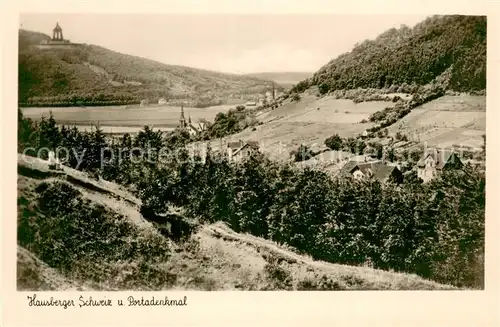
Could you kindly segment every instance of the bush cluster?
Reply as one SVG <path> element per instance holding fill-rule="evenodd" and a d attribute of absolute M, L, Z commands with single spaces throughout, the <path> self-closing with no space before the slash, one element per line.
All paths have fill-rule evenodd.
<path fill-rule="evenodd" d="M 115 268 L 119 265 L 136 262 L 146 265 L 168 260 L 171 252 L 169 242 L 161 236 L 141 230 L 126 218 L 98 204 L 93 204 L 88 200 L 84 199 L 79 191 L 66 182 L 59 182 L 49 183 L 42 183 L 36 189 L 37 194 L 35 203 L 30 206 L 21 206 L 21 211 L 18 223 L 18 242 L 50 266 L 57 269 L 65 275 L 81 280 L 91 280 L 97 282 L 103 282 L 112 279 L 118 272 Z M 95 267 L 101 267 L 97 272 Z"/>

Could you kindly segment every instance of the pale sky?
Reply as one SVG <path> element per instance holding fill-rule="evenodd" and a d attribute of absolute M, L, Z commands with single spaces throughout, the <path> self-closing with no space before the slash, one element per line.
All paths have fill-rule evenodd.
<path fill-rule="evenodd" d="M 426 15 L 245 15 L 220 15 L 124 14 L 21 14 L 20 25 L 23 29 L 41 32 L 52 36 L 52 29 L 58 21 L 65 38 L 77 43 L 95 44 L 116 51 L 152 59 L 168 64 L 179 65 L 232 73 L 240 73 L 290 71 L 314 72 L 329 61 L 340 54 L 351 50 L 355 44 L 366 39 L 372 39 L 391 27 L 399 27 L 402 23 L 411 27 L 425 19 Z"/>

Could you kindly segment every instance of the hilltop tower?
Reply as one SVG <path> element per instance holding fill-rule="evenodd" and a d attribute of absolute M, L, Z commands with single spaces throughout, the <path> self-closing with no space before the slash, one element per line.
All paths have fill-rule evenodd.
<path fill-rule="evenodd" d="M 186 121 L 185 119 L 183 105 L 181 105 L 181 112 L 180 121 L 179 119 L 180 124 L 179 126 L 181 129 L 186 128 L 187 124 L 186 126 Z"/>
<path fill-rule="evenodd" d="M 51 39 L 45 40 L 45 39 L 41 41 L 39 45 L 36 46 L 40 49 L 62 49 L 66 48 L 77 47 L 81 45 L 82 44 L 71 43 L 69 39 L 64 39 L 62 29 L 58 22 L 57 21 L 56 25 L 53 30 L 53 35 Z"/>
<path fill-rule="evenodd" d="M 62 41 L 64 40 L 63 36 L 62 29 L 58 23 L 57 21 L 55 28 L 53 30 L 53 35 L 52 40 L 57 41 Z"/>

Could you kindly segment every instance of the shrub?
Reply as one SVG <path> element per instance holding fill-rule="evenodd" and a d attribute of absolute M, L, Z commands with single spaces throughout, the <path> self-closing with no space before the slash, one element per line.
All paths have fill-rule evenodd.
<path fill-rule="evenodd" d="M 298 149 L 292 151 L 291 154 L 294 159 L 295 162 L 305 161 L 308 160 L 314 156 L 313 152 L 312 151 L 308 146 L 301 144 Z"/>
<path fill-rule="evenodd" d="M 319 92 L 322 96 L 323 95 L 329 92 L 330 88 L 328 84 L 324 83 L 323 83 L 319 85 Z"/>
<path fill-rule="evenodd" d="M 160 236 L 152 234 L 145 234 L 124 217 L 110 212 L 103 205 L 93 205 L 83 198 L 80 192 L 65 182 L 56 182 L 49 184 L 41 184 L 37 189 L 38 195 L 36 203 L 40 214 L 26 215 L 26 219 L 21 219 L 18 226 L 18 240 L 21 245 L 29 249 L 43 261 L 67 275 L 77 274 L 79 278 L 98 281 L 110 280 L 112 272 L 108 269 L 117 261 L 131 261 L 138 260 L 152 263 L 167 260 L 170 252 L 170 247 L 167 241 Z M 96 273 L 95 266 L 104 268 L 100 273 Z"/>
<path fill-rule="evenodd" d="M 342 147 L 343 141 L 341 137 L 337 134 L 336 134 L 332 136 L 331 136 L 325 140 L 325 145 L 329 148 L 333 150 L 340 150 Z"/>

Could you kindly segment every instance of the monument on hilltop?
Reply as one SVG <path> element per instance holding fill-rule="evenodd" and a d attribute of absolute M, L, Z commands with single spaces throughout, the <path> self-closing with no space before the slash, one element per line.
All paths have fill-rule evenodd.
<path fill-rule="evenodd" d="M 52 41 L 62 41 L 64 40 L 63 36 L 62 29 L 58 23 L 57 21 L 55 28 L 53 30 L 53 34 Z"/>
<path fill-rule="evenodd" d="M 57 22 L 55 28 L 54 26 L 52 37 L 51 39 L 42 41 L 38 47 L 43 49 L 45 48 L 49 48 L 70 47 L 78 45 L 79 44 L 71 43 L 70 40 L 64 39 L 62 29 L 58 22 Z"/>

